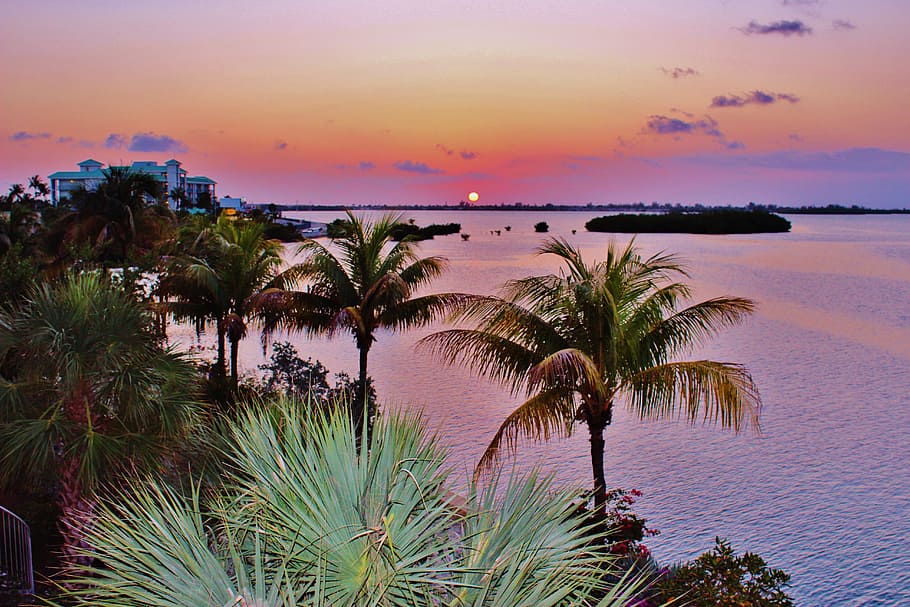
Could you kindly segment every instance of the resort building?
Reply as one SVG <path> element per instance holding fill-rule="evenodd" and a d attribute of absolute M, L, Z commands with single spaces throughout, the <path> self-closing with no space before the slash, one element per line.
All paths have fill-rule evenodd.
<path fill-rule="evenodd" d="M 208 193 L 211 201 L 215 201 L 215 181 L 205 176 L 196 176 L 190 177 L 179 161 L 172 159 L 161 165 L 154 161 L 135 161 L 127 168 L 152 175 L 162 183 L 166 193 L 169 194 L 176 189 L 183 189 L 189 202 L 196 203 L 200 194 Z M 104 164 L 96 160 L 90 159 L 78 163 L 79 171 L 64 171 L 56 172 L 48 176 L 50 183 L 52 203 L 56 205 L 70 197 L 74 191 L 84 188 L 90 190 L 97 188 L 105 179 Z M 169 197 L 168 201 L 170 208 L 176 208 L 177 201 Z"/>

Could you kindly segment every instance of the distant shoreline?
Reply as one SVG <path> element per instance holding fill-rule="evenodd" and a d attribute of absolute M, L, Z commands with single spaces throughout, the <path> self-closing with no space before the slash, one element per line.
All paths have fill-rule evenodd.
<path fill-rule="evenodd" d="M 688 213 L 725 210 L 761 210 L 779 214 L 798 215 L 877 215 L 910 214 L 910 209 L 879 209 L 854 206 L 827 205 L 823 207 L 809 206 L 798 207 L 771 205 L 727 206 L 677 205 L 614 204 L 596 205 L 559 205 L 551 204 L 533 205 L 520 203 L 491 205 L 477 204 L 464 204 L 446 205 L 436 204 L 414 205 L 375 205 L 369 204 L 345 205 L 290 204 L 252 203 L 249 207 L 265 209 L 273 206 L 282 211 L 342 211 L 347 209 L 358 210 L 402 211 L 511 211 L 534 212 L 587 212 Z"/>

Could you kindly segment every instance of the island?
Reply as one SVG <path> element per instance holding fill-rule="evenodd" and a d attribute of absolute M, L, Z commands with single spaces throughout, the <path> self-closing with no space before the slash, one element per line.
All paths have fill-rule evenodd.
<path fill-rule="evenodd" d="M 585 224 L 587 230 L 593 232 L 636 233 L 680 233 L 703 234 L 744 234 L 789 232 L 791 228 L 790 221 L 776 214 L 756 209 L 722 209 L 688 213 L 677 212 L 661 213 L 621 214 L 597 217 L 590 220 Z"/>

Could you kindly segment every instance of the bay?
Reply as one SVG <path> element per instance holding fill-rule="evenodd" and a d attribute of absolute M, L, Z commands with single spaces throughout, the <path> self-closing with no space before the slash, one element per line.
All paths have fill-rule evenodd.
<path fill-rule="evenodd" d="M 692 355 L 745 364 L 751 371 L 764 399 L 761 433 L 734 434 L 717 428 L 672 421 L 643 422 L 622 410 L 607 432 L 607 485 L 644 491 L 635 509 L 662 533 L 646 542 L 662 563 L 689 559 L 710 548 L 716 535 L 729 539 L 737 549 L 755 551 L 793 576 L 791 592 L 799 605 L 910 605 L 910 557 L 905 547 L 910 536 L 910 312 L 910 216 L 791 216 L 792 233 L 742 236 L 640 235 L 635 240 L 644 253 L 675 252 L 687 260 L 696 299 L 724 294 L 751 297 L 759 307 L 746 324 L 730 329 Z M 370 355 L 370 369 L 383 407 L 420 410 L 450 450 L 457 477 L 465 480 L 500 422 L 520 400 L 460 368 L 443 367 L 413 345 L 438 326 L 399 334 L 381 333 Z M 421 254 L 447 256 L 451 268 L 432 290 L 493 293 L 505 280 L 555 270 L 554 261 L 534 254 L 545 237 L 563 237 L 581 249 L 588 259 L 602 258 L 611 237 L 625 244 L 630 236 L 587 233 L 582 226 L 596 213 L 474 210 L 406 212 L 418 224 L 459 222 L 469 241 L 452 235 L 421 243 Z M 591 483 L 587 440 L 583 431 L 568 439 L 522 446 L 508 464 L 523 469 L 538 465 L 554 473 L 560 485 L 585 488 Z M 319 359 L 331 370 L 356 375 L 357 352 L 347 335 L 331 340 L 278 335 L 294 344 L 302 355 Z M 266 359 L 255 333 L 241 344 L 242 369 L 251 373 Z M 288 213 L 317 221 L 332 221 L 339 213 Z M 173 337 L 188 344 L 195 338 L 185 327 Z M 550 224 L 548 235 L 533 232 L 538 220 Z"/>

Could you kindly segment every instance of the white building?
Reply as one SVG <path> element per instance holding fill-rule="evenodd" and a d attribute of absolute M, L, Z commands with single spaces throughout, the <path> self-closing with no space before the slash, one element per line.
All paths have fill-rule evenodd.
<path fill-rule="evenodd" d="M 216 181 L 204 176 L 190 177 L 179 161 L 172 159 L 159 166 L 156 161 L 134 161 L 127 169 L 152 175 L 161 182 L 167 194 L 179 188 L 184 191 L 189 201 L 195 203 L 201 193 L 207 192 L 214 203 Z M 104 163 L 91 159 L 78 163 L 79 171 L 64 171 L 56 172 L 48 176 L 50 183 L 52 204 L 56 204 L 70 197 L 74 191 L 84 188 L 90 190 L 97 188 L 105 179 Z M 174 199 L 168 198 L 170 208 L 175 208 L 177 203 Z"/>

